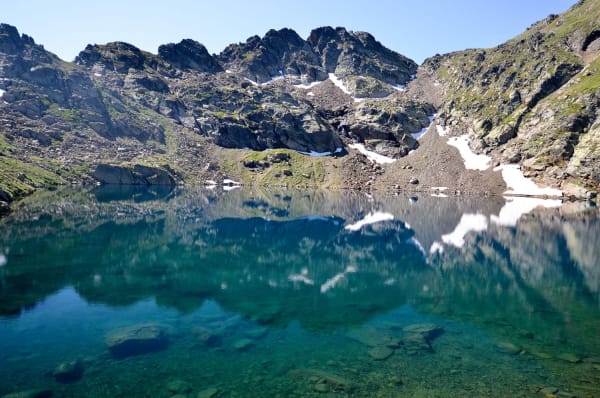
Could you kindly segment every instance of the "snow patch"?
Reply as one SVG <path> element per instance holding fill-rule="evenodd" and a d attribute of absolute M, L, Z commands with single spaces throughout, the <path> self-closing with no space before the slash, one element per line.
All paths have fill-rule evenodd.
<path fill-rule="evenodd" d="M 2 89 L 0 89 L 0 98 L 2 98 L 6 91 Z"/>
<path fill-rule="evenodd" d="M 226 192 L 234 190 L 240 188 L 240 186 L 239 185 L 236 185 L 232 186 L 223 186 L 223 190 Z"/>
<path fill-rule="evenodd" d="M 350 95 L 352 94 L 350 90 L 346 87 L 342 80 L 337 77 L 334 73 L 329 73 L 329 79 L 331 80 L 333 84 L 339 88 L 346 94 Z"/>
<path fill-rule="evenodd" d="M 413 138 L 418 140 L 420 138 L 430 129 L 432 124 L 434 123 L 435 117 L 436 115 L 434 114 L 430 116 L 428 116 L 429 121 L 429 125 L 426 127 L 422 128 L 419 132 L 411 134 L 411 135 Z"/>
<path fill-rule="evenodd" d="M 95 71 L 94 76 L 98 77 L 102 77 L 102 74 L 97 72 L 96 73 Z"/>
<path fill-rule="evenodd" d="M 479 155 L 474 153 L 469 146 L 469 139 L 467 134 L 461 136 L 449 138 L 447 142 L 448 144 L 457 148 L 460 154 L 464 161 L 465 169 L 479 170 L 483 171 L 488 169 L 490 165 L 491 159 L 488 155 Z"/>
<path fill-rule="evenodd" d="M 439 187 L 431 187 L 431 190 L 444 191 L 448 190 L 450 188 L 441 186 Z"/>
<path fill-rule="evenodd" d="M 443 137 L 447 135 L 449 132 L 449 128 L 444 128 L 443 126 L 437 125 L 436 124 L 436 129 L 439 136 Z"/>
<path fill-rule="evenodd" d="M 382 212 L 369 212 L 364 218 L 360 220 L 355 223 L 346 226 L 345 229 L 349 231 L 358 231 L 363 227 L 367 225 L 372 224 L 383 221 L 393 220 L 394 218 L 393 214 Z"/>
<path fill-rule="evenodd" d="M 206 180 L 205 182 L 204 180 L 204 185 L 207 186 L 216 186 L 217 184 L 217 182 L 213 180 Z"/>
<path fill-rule="evenodd" d="M 227 69 L 226 68 L 225 73 L 230 74 L 232 74 L 234 72 L 229 69 Z"/>
<path fill-rule="evenodd" d="M 449 196 L 447 194 L 441 193 L 434 193 L 429 196 L 433 197 L 444 198 L 448 198 Z"/>
<path fill-rule="evenodd" d="M 504 194 L 511 195 L 538 196 L 561 196 L 564 194 L 559 189 L 549 188 L 544 188 L 540 187 L 531 180 L 525 177 L 522 172 L 519 165 L 515 164 L 510 164 L 506 165 L 502 165 L 494 168 L 494 171 L 502 171 L 502 176 L 509 189 Z"/>
<path fill-rule="evenodd" d="M 331 151 L 325 152 L 320 152 L 312 151 L 308 152 L 298 151 L 298 153 L 314 157 L 320 157 L 333 155 L 335 153 L 341 153 L 343 149 L 340 147 L 339 147 L 333 152 L 329 152 Z"/>
<path fill-rule="evenodd" d="M 375 153 L 377 152 L 370 151 L 365 148 L 363 144 L 356 144 L 349 145 L 350 148 L 357 150 L 364 155 L 371 161 L 380 164 L 389 164 L 395 162 L 396 160 L 386 156 Z"/>
<path fill-rule="evenodd" d="M 240 184 L 240 183 L 228 178 L 227 178 L 223 180 L 222 184 L 224 185 L 228 185 L 230 186 L 235 185 L 239 186 Z"/>
<path fill-rule="evenodd" d="M 294 87 L 302 89 L 310 89 L 323 82 L 319 81 L 316 81 L 308 84 L 300 84 L 294 85 Z"/>
<path fill-rule="evenodd" d="M 315 94 L 311 91 L 312 92 L 309 92 L 305 95 L 310 96 L 315 96 Z"/>
<path fill-rule="evenodd" d="M 500 211 L 498 216 L 495 215 L 491 215 L 491 222 L 503 226 L 516 226 L 518 221 L 523 215 L 528 213 L 538 207 L 549 208 L 556 208 L 562 206 L 562 201 L 559 199 L 545 199 L 525 197 L 505 197 L 506 202 Z"/>
<path fill-rule="evenodd" d="M 0 254 L 0 267 L 4 267 L 7 263 L 7 258 L 4 254 Z"/>
<path fill-rule="evenodd" d="M 391 87 L 396 90 L 401 92 L 405 90 L 406 86 L 407 85 L 402 84 L 398 84 L 394 85 L 395 84 L 390 84 Z"/>
<path fill-rule="evenodd" d="M 464 238 L 470 231 L 478 232 L 485 231 L 488 226 L 488 221 L 485 215 L 479 214 L 463 214 L 459 223 L 451 233 L 442 236 L 442 241 L 447 244 L 461 248 L 464 244 Z"/>

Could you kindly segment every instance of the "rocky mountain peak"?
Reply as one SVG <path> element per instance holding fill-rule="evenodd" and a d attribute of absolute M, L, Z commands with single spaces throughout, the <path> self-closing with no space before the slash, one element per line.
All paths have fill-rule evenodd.
<path fill-rule="evenodd" d="M 24 43 L 16 27 L 6 24 L 2 23 L 0 26 L 0 52 L 8 54 L 13 54 L 23 50 L 24 46 Z"/>
<path fill-rule="evenodd" d="M 385 47 L 370 34 L 365 32 L 357 32 L 349 31 L 342 27 L 320 27 L 311 32 L 307 41 L 318 55 L 324 68 L 330 73 L 334 73 L 339 77 L 344 77 L 354 75 L 373 77 L 391 84 L 404 84 L 409 81 L 411 76 L 415 74 L 417 69 L 417 63 Z"/>
<path fill-rule="evenodd" d="M 144 65 L 149 59 L 148 55 L 138 48 L 128 43 L 122 42 L 112 42 L 102 45 L 89 45 L 76 57 L 75 62 L 84 66 L 91 67 L 97 64 L 102 65 L 104 68 L 117 71 L 121 73 L 126 73 L 131 68 L 139 70 L 143 69 Z"/>
<path fill-rule="evenodd" d="M 263 38 L 256 36 L 249 37 L 245 43 L 233 44 L 229 46 L 219 55 L 219 59 L 228 69 L 239 73 L 249 79 L 258 83 L 262 83 L 284 75 L 292 75 L 296 76 L 307 75 L 310 81 L 326 79 L 326 74 L 320 68 L 318 59 L 308 44 L 293 30 L 286 28 L 278 30 L 269 30 Z"/>
<path fill-rule="evenodd" d="M 176 68 L 184 70 L 189 69 L 204 72 L 220 72 L 224 70 L 218 63 L 208 52 L 204 45 L 196 41 L 189 39 L 185 39 L 176 44 L 172 43 L 161 45 L 158 49 L 158 56 Z"/>

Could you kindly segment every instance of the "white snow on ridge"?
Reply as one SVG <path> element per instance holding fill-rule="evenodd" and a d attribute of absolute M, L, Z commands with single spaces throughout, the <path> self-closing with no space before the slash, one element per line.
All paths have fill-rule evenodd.
<path fill-rule="evenodd" d="M 520 169 L 520 166 L 516 164 L 511 164 L 507 165 L 502 165 L 494 168 L 494 171 L 502 171 L 502 176 L 509 190 L 505 191 L 505 194 L 510 195 L 539 196 L 562 196 L 562 190 L 551 188 L 544 188 L 540 187 L 531 180 L 525 177 Z"/>
<path fill-rule="evenodd" d="M 456 147 L 464 161 L 465 168 L 475 170 L 486 170 L 490 167 L 491 157 L 484 155 L 479 155 L 474 153 L 469 146 L 469 139 L 467 134 L 457 137 L 452 137 L 447 140 L 448 145 Z"/>
<path fill-rule="evenodd" d="M 316 81 L 308 84 L 300 84 L 294 85 L 294 87 L 302 89 L 310 89 L 323 82 L 321 81 Z"/>
<path fill-rule="evenodd" d="M 331 151 L 325 152 L 320 152 L 312 151 L 308 152 L 298 151 L 298 153 L 299 153 L 310 156 L 315 157 L 329 156 L 335 153 L 341 153 L 343 148 L 339 147 L 333 152 L 329 152 Z"/>
<path fill-rule="evenodd" d="M 334 73 L 329 73 L 329 79 L 331 80 L 333 84 L 339 88 L 346 94 L 350 95 L 352 94 L 350 90 L 346 87 L 342 80 L 337 77 Z"/>
<path fill-rule="evenodd" d="M 404 91 L 406 87 L 404 84 L 395 84 L 397 85 L 390 84 L 390 86 L 394 89 L 398 91 Z"/>
<path fill-rule="evenodd" d="M 367 225 L 372 224 L 383 221 L 392 220 L 395 218 L 392 214 L 383 212 L 369 212 L 364 218 L 352 224 L 345 226 L 345 229 L 349 231 L 358 231 L 363 227 Z"/>
<path fill-rule="evenodd" d="M 396 160 L 392 158 L 382 155 L 375 153 L 377 152 L 370 151 L 365 148 L 363 144 L 356 143 L 349 145 L 350 148 L 355 149 L 364 155 L 371 161 L 380 164 L 389 164 L 395 162 Z"/>
<path fill-rule="evenodd" d="M 2 97 L 6 91 L 1 89 L 0 90 L 0 98 L 2 98 Z"/>
<path fill-rule="evenodd" d="M 248 78 L 244 77 L 244 81 L 245 80 L 249 82 L 255 86 L 265 86 L 272 83 L 276 81 L 285 78 L 282 76 L 277 76 L 273 77 L 268 81 L 261 83 L 259 83 Z"/>
<path fill-rule="evenodd" d="M 516 226 L 518 221 L 523 215 L 528 213 L 538 207 L 551 208 L 556 208 L 562 206 L 562 201 L 559 199 L 545 199 L 526 197 L 505 197 L 506 202 L 500 211 L 498 216 L 492 214 L 490 218 L 493 223 L 503 226 Z"/>
<path fill-rule="evenodd" d="M 240 183 L 228 178 L 227 178 L 223 180 L 222 184 L 225 185 L 231 186 L 236 185 L 240 185 Z"/>
<path fill-rule="evenodd" d="M 470 231 L 478 232 L 485 231 L 488 226 L 488 221 L 486 216 L 481 214 L 470 214 L 466 213 L 463 214 L 459 223 L 451 233 L 442 236 L 442 240 L 444 243 L 461 248 L 465 244 L 464 238 Z"/>

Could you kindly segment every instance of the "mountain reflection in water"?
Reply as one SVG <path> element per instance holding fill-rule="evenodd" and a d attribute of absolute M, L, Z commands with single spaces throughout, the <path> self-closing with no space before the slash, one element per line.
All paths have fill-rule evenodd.
<path fill-rule="evenodd" d="M 526 198 L 420 197 L 416 202 L 404 196 L 374 196 L 345 192 L 267 191 L 244 189 L 221 193 L 201 190 L 152 190 L 103 187 L 92 190 L 65 190 L 37 195 L 24 201 L 11 216 L 0 221 L 0 352 L 0 387 L 0 394 L 29 389 L 30 385 L 19 385 L 11 371 L 16 364 L 56 362 L 68 355 L 55 347 L 21 359 L 9 346 L 17 346 L 31 352 L 22 340 L 37 319 L 47 319 L 36 334 L 37 343 L 62 341 L 51 322 L 73 322 L 48 315 L 71 307 L 81 325 L 97 322 L 101 332 L 74 329 L 92 352 L 105 350 L 102 339 L 117 323 L 119 310 L 140 321 L 160 322 L 184 335 L 190 322 L 210 307 L 217 313 L 234 315 L 254 326 L 285 334 L 297 327 L 305 333 L 305 345 L 314 349 L 339 334 L 392 318 L 402 324 L 415 317 L 445 325 L 446 334 L 436 340 L 452 339 L 452 324 L 463 333 L 483 333 L 497 345 L 519 353 L 523 361 L 542 361 L 549 374 L 539 381 L 532 375 L 531 385 L 550 379 L 564 391 L 595 395 L 600 373 L 592 375 L 585 389 L 577 378 L 594 370 L 600 354 L 600 224 L 597 210 L 560 208 L 560 202 Z M 219 395 L 228 396 L 239 388 L 235 376 L 218 386 Z M 94 375 L 85 376 L 74 384 L 48 387 L 72 393 Z M 385 358 L 392 346 L 370 354 Z M 42 377 L 33 386 L 46 388 L 49 382 Z M 416 393 L 405 380 L 403 393 Z M 511 393 L 510 389 L 487 394 L 493 396 Z M 313 386 L 298 395 L 315 394 Z M 55 330 L 51 336 L 43 334 L 46 327 Z M 447 395 L 460 394 L 451 388 Z"/>

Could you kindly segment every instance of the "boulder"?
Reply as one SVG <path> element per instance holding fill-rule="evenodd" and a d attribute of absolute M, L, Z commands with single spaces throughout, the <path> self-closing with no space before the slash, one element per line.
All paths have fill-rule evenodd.
<path fill-rule="evenodd" d="M 107 335 L 105 341 L 107 348 L 114 357 L 119 358 L 159 351 L 165 349 L 168 344 L 168 337 L 164 328 L 156 324 L 140 324 L 116 330 Z"/>

